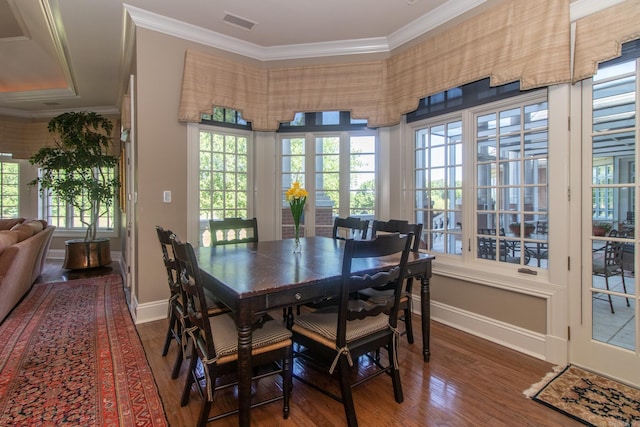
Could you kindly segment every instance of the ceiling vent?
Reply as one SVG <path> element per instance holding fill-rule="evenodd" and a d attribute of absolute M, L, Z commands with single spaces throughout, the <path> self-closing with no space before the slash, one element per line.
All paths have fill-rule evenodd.
<path fill-rule="evenodd" d="M 225 15 L 223 21 L 227 23 L 247 30 L 251 30 L 255 25 L 256 23 L 241 17 L 233 15 L 225 11 Z"/>
<path fill-rule="evenodd" d="M 0 40 L 8 41 L 11 40 L 27 40 L 29 36 L 24 23 L 21 17 L 10 0 L 0 0 Z"/>

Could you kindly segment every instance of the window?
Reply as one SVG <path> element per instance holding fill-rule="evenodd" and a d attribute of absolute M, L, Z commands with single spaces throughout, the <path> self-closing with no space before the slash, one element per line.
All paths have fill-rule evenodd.
<path fill-rule="evenodd" d="M 437 252 L 461 255 L 462 203 L 462 121 L 458 119 L 453 119 L 442 123 L 436 123 L 416 131 L 415 158 L 415 213 L 416 221 L 423 224 L 424 235 L 427 240 L 422 246 Z"/>
<path fill-rule="evenodd" d="M 249 135 L 201 125 L 199 133 L 199 175 L 199 216 L 201 243 L 206 246 L 210 245 L 209 226 L 209 220 L 233 217 L 247 218 L 249 211 Z"/>
<path fill-rule="evenodd" d="M 376 156 L 377 132 L 366 128 L 366 122 L 352 120 L 347 112 L 324 112 L 322 113 L 299 113 L 292 122 L 282 125 L 280 129 L 282 213 L 282 238 L 290 238 L 294 236 L 293 221 L 285 195 L 286 190 L 296 181 L 300 182 L 310 194 L 301 223 L 301 235 L 331 236 L 334 217 L 354 216 L 373 219 L 375 215 L 376 191 Z M 291 128 L 300 134 L 289 136 Z M 321 128 L 326 132 L 318 132 Z"/>
<path fill-rule="evenodd" d="M 499 262 L 547 268 L 548 250 L 547 230 L 548 220 L 548 110 L 546 96 L 542 91 L 525 94 L 512 84 L 497 88 L 488 88 L 488 82 L 482 81 L 431 96 L 422 101 L 419 109 L 407 116 L 415 121 L 420 116 L 430 118 L 413 123 L 414 145 L 414 218 L 423 225 L 422 247 L 432 252 L 450 255 L 462 260 L 495 263 Z M 447 113 L 438 115 L 439 110 Z"/>
<path fill-rule="evenodd" d="M 19 163 L 5 160 L 0 160 L 0 190 L 1 194 L 0 201 L 0 217 L 5 218 L 14 218 L 19 216 Z"/>
<path fill-rule="evenodd" d="M 41 197 L 41 207 L 44 217 L 50 225 L 55 225 L 59 230 L 76 231 L 87 230 L 87 224 L 90 223 L 90 202 L 85 195 L 78 195 L 75 204 L 88 207 L 79 212 L 72 204 L 67 204 L 57 196 L 48 192 L 45 197 Z M 116 203 L 115 194 L 109 206 L 100 205 L 100 214 L 97 226 L 98 231 L 114 231 L 116 227 Z M 115 173 L 115 168 L 107 168 L 107 179 L 112 179 Z M 64 174 L 65 172 L 61 170 L 58 174 Z"/>
<path fill-rule="evenodd" d="M 547 213 L 548 208 L 547 191 L 548 131 L 548 110 L 546 101 L 526 102 L 476 114 L 475 126 L 477 209 L 476 225 L 478 232 L 477 257 L 518 264 L 546 266 L 546 260 L 542 260 L 542 248 L 548 256 L 546 229 L 548 224 Z M 487 234 L 495 236 L 487 238 Z"/>

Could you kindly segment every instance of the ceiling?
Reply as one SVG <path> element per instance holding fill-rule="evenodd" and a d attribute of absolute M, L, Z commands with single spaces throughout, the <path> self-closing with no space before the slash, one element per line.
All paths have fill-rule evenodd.
<path fill-rule="evenodd" d="M 482 0 L 325 0 L 312 2 L 296 0 L 110 0 L 91 1 L 80 0 L 0 0 L 0 114 L 30 117 L 51 116 L 63 111 L 87 109 L 105 113 L 117 112 L 124 88 L 127 72 L 127 14 L 134 24 L 240 53 L 263 60 L 378 52 L 387 51 L 435 27 L 487 2 Z M 245 26 L 254 25 L 249 31 Z"/>
<path fill-rule="evenodd" d="M 0 0 L 0 114 L 29 117 L 53 116 L 63 111 L 86 109 L 104 113 L 117 113 L 127 80 L 131 45 L 132 25 L 147 28 L 238 53 L 264 61 L 342 55 L 385 53 L 443 25 L 478 11 L 499 0 L 323 0 L 319 1 L 283 0 L 98 0 Z"/>

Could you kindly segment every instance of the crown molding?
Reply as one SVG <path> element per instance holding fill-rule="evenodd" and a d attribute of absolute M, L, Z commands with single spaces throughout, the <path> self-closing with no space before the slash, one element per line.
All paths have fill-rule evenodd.
<path fill-rule="evenodd" d="M 33 111 L 27 111 L 23 110 L 0 107 L 0 116 L 8 116 L 28 119 L 39 118 L 52 118 L 60 114 L 67 112 L 78 112 L 89 111 L 104 115 L 119 115 L 120 111 L 116 107 L 110 106 L 99 106 L 95 107 L 69 108 L 57 109 L 53 109 Z"/>
<path fill-rule="evenodd" d="M 627 0 L 577 0 L 572 2 L 570 6 L 570 19 L 572 23 L 579 19 L 599 11 L 613 6 L 623 2 Z"/>
<path fill-rule="evenodd" d="M 462 1 L 454 0 L 449 0 L 429 13 L 418 18 L 409 24 L 393 33 L 387 37 L 390 49 L 394 49 L 424 34 L 465 13 L 479 6 L 488 0 L 466 0 Z"/>
<path fill-rule="evenodd" d="M 124 3 L 123 6 L 136 26 L 152 30 L 208 46 L 228 51 L 255 59 L 265 61 L 363 54 L 386 53 L 403 44 L 447 22 L 487 1 L 488 0 L 450 0 L 429 14 L 415 20 L 408 25 L 387 37 L 382 37 L 301 44 L 273 46 L 266 47 L 247 42 L 145 10 Z"/>

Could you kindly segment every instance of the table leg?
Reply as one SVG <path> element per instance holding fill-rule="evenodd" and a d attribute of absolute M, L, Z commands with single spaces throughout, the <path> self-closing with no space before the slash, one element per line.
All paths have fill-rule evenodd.
<path fill-rule="evenodd" d="M 238 389 L 239 411 L 239 426 L 248 427 L 251 422 L 250 412 L 251 408 L 251 388 L 252 366 L 251 356 L 252 330 L 251 324 L 247 325 L 238 325 Z"/>
<path fill-rule="evenodd" d="M 423 353 L 424 361 L 428 363 L 430 356 L 430 293 L 429 274 L 425 274 L 420 277 L 421 283 L 421 311 L 423 348 Z"/>

